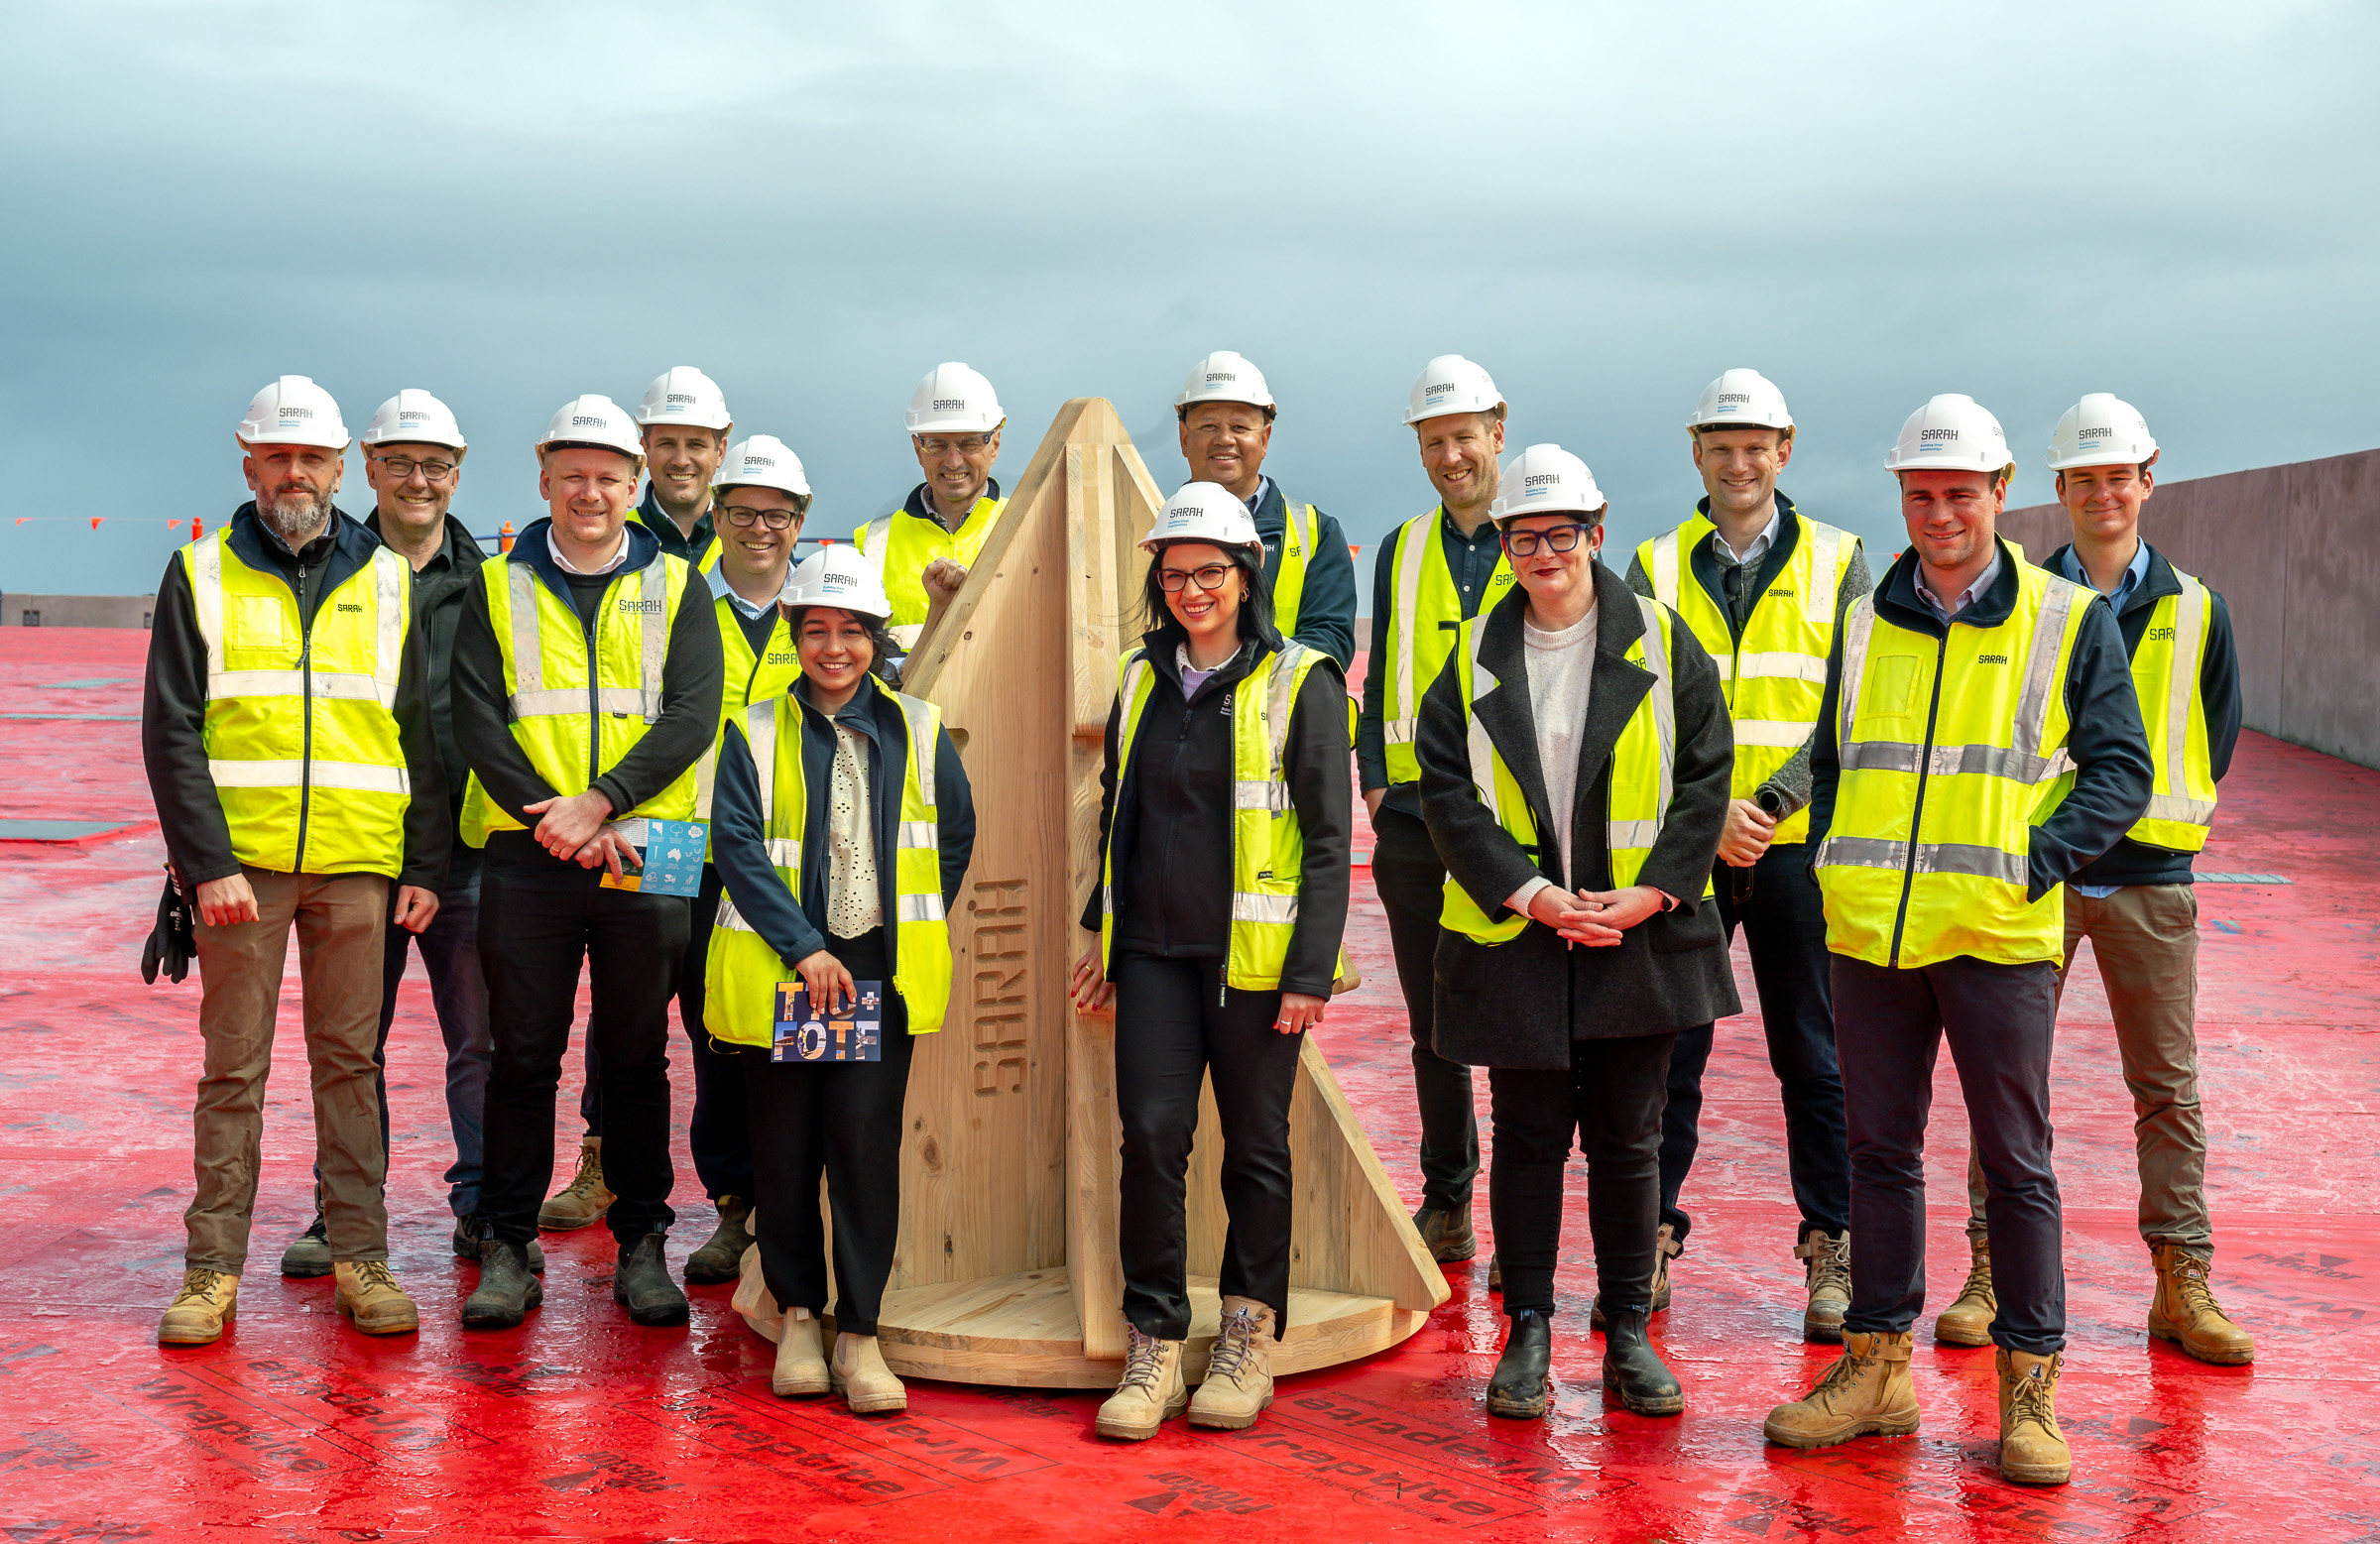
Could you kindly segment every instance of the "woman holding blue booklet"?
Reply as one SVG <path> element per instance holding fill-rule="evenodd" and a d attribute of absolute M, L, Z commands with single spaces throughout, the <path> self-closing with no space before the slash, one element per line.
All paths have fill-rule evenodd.
<path fill-rule="evenodd" d="M 785 1316 L 772 1381 L 780 1396 L 841 1390 L 855 1413 L 905 1409 L 905 1389 L 883 1362 L 875 1330 L 898 1228 L 901 1119 L 913 1036 L 941 1028 L 953 968 L 945 919 L 973 853 L 975 819 L 968 779 L 936 707 L 891 689 L 890 604 L 876 571 L 856 549 L 834 545 L 799 564 L 782 593 L 802 673 L 788 694 L 757 702 L 726 724 L 712 804 L 714 859 L 726 887 L 707 956 L 705 1025 L 714 1042 L 743 1054 L 756 1193 L 755 1229 L 765 1283 Z M 861 1021 L 869 996 L 880 997 L 880 1034 L 798 1035 L 799 1023 L 779 1020 L 780 986 L 803 989 L 807 1021 Z M 833 1219 L 836 1342 L 828 1359 L 818 1319 L 828 1308 L 824 1229 L 816 1197 L 823 1170 Z"/>

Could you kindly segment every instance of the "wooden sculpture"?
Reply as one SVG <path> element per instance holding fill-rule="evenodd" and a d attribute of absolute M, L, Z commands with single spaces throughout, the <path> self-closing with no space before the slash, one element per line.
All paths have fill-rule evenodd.
<path fill-rule="evenodd" d="M 950 912 L 955 981 L 945 1028 L 917 1042 L 904 1115 L 900 1235 L 878 1328 L 884 1356 L 896 1373 L 967 1382 L 1053 1387 L 1113 1386 L 1126 1349 L 1118 1235 L 1120 1129 L 1113 1089 L 1113 1018 L 1076 1013 L 1066 989 L 1082 903 L 1098 874 L 1099 774 L 1120 651 L 1134 642 L 1146 556 L 1136 548 L 1163 501 L 1109 402 L 1076 398 L 1061 409 L 944 620 L 908 665 L 903 689 L 937 702 L 966 763 L 978 812 L 978 839 L 965 890 Z M 1295 1193 L 1288 1334 L 1272 1365 L 1284 1373 L 1324 1366 L 1385 1349 L 1411 1335 L 1449 1292 L 1311 1038 L 1304 1048 L 1291 1116 Z M 1219 1140 L 1210 1088 L 1187 1183 L 1193 1327 L 1189 1370 L 1199 1376 L 1221 1316 L 1215 1280 L 1226 1223 L 1218 1186 Z M 770 1334 L 774 1315 L 753 1317 Z"/>

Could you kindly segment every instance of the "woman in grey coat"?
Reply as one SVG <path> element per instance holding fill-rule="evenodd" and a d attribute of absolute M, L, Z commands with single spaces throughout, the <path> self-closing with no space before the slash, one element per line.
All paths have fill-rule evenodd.
<path fill-rule="evenodd" d="M 1488 614 L 1465 624 L 1453 657 L 1423 700 L 1416 737 L 1425 819 L 1450 877 L 1435 965 L 1436 1051 L 1454 1061 L 1489 1067 L 1494 1140 L 1489 1193 L 1510 1331 L 1488 1396 L 1490 1413 L 1533 1419 L 1545 1412 L 1565 1168 L 1574 1130 L 1589 1163 L 1589 1211 L 1606 1338 L 1603 1380 L 1632 1411 L 1670 1415 L 1683 1409 L 1682 1389 L 1646 1343 L 1658 1216 L 1658 1153 L 1669 1050 L 1678 1030 L 1739 1011 L 1716 903 L 1706 892 L 1728 802 L 1732 739 L 1717 667 L 1675 613 L 1637 597 L 1599 560 L 1606 502 L 1580 459 L 1548 444 L 1528 448 L 1505 470 L 1495 516 L 1518 585 Z"/>

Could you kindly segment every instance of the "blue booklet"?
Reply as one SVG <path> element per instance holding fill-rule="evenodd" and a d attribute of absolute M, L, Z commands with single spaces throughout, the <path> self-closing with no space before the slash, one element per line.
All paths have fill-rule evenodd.
<path fill-rule="evenodd" d="M 773 1062 L 877 1062 L 882 1060 L 881 1034 L 883 996 L 881 981 L 855 981 L 855 996 L 830 1012 L 813 1012 L 806 986 L 798 980 L 778 985 L 776 1018 L 772 1055 Z"/>
<path fill-rule="evenodd" d="M 698 893 L 707 846 L 708 827 L 699 822 L 647 819 L 647 840 L 639 850 L 640 864 L 615 881 L 607 870 L 600 882 L 602 887 L 692 897 Z"/>

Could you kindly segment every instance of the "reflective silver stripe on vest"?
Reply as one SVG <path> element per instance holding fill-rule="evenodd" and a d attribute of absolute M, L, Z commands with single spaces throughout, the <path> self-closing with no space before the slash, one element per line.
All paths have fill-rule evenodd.
<path fill-rule="evenodd" d="M 1673 608 L 1678 604 L 1680 581 L 1680 528 L 1673 528 L 1653 540 L 1653 570 L 1650 576 L 1656 600 Z"/>
<path fill-rule="evenodd" d="M 1941 843 L 1918 845 L 1914 872 L 1921 874 L 1948 874 L 1990 879 L 2021 888 L 2030 882 L 2028 855 L 1975 844 Z M 1831 837 L 1822 842 L 1816 860 L 1818 866 L 1870 868 L 1898 871 L 1909 865 L 1910 845 L 1897 839 Z"/>
<path fill-rule="evenodd" d="M 761 702 L 750 704 L 746 710 L 744 728 L 749 750 L 755 766 L 760 793 L 762 823 L 765 831 L 773 819 L 774 791 L 774 760 L 778 702 L 786 699 L 772 698 Z"/>
<path fill-rule="evenodd" d="M 773 866 L 798 873 L 800 869 L 802 844 L 799 839 L 771 837 L 766 839 L 765 846 Z"/>
<path fill-rule="evenodd" d="M 1276 812 L 1290 808 L 1287 786 L 1284 782 L 1236 780 L 1234 784 L 1234 808 L 1238 810 Z"/>
<path fill-rule="evenodd" d="M 2014 749 L 2046 769 L 2051 769 L 2051 761 L 2040 756 L 2047 727 L 2051 696 L 2065 625 L 2081 588 L 2054 577 L 2049 581 L 2028 653 L 2026 683 L 2014 726 Z M 2036 782 L 2056 773 L 2056 770 L 2044 770 L 2023 780 Z M 2056 760 L 2065 761 L 2062 752 Z"/>
<path fill-rule="evenodd" d="M 867 524 L 860 534 L 862 539 L 857 542 L 863 555 L 871 559 L 878 572 L 880 580 L 888 559 L 892 517 L 888 516 Z"/>
<path fill-rule="evenodd" d="M 1475 790 L 1484 806 L 1498 825 L 1503 823 L 1494 775 L 1495 752 L 1490 738 L 1476 710 L 1476 703 L 1500 684 L 1479 657 L 1487 617 L 1481 617 L 1465 622 L 1460 646 L 1469 653 L 1471 674 L 1471 701 L 1467 708 L 1467 750 Z"/>
<path fill-rule="evenodd" d="M 1927 775 L 1991 775 L 2032 785 L 2071 771 L 2074 764 L 2063 750 L 2046 759 L 2012 748 L 1983 745 L 1937 745 L 1923 760 Z M 1842 749 L 1841 766 L 1843 771 L 1867 770 L 1917 773 L 1923 748 L 1910 742 L 1862 741 Z"/>
<path fill-rule="evenodd" d="M 929 704 L 895 693 L 894 699 L 900 710 L 909 743 L 910 753 L 922 801 L 929 813 L 937 808 L 935 768 L 938 747 Z M 938 844 L 938 834 L 932 826 L 927 826 L 931 839 L 916 843 L 909 843 L 904 830 L 901 845 L 934 846 Z"/>
<path fill-rule="evenodd" d="M 510 700 L 510 710 L 516 720 L 545 716 L 583 715 L 588 709 L 589 697 L 586 691 L 572 687 L 517 693 Z M 650 722 L 659 715 L 659 693 L 625 687 L 600 687 L 594 695 L 598 711 L 619 716 L 643 716 Z"/>
<path fill-rule="evenodd" d="M 1299 910 L 1299 896 L 1292 894 L 1279 895 L 1242 892 L 1233 895 L 1232 921 L 1273 925 L 1290 925 L 1296 922 Z"/>
<path fill-rule="evenodd" d="M 1422 574 L 1430 542 L 1438 537 L 1434 521 L 1426 516 L 1407 523 L 1399 538 L 1394 579 L 1394 644 L 1397 667 L 1395 704 L 1403 716 L 1383 722 L 1383 737 L 1385 744 L 1409 744 L 1413 738 L 1417 714 L 1415 668 L 1418 635 L 1415 624 Z M 1419 528 L 1425 522 L 1432 524 L 1426 539 Z"/>
<path fill-rule="evenodd" d="M 734 906 L 730 895 L 723 890 L 720 897 L 714 925 L 741 932 L 757 934 L 757 930 L 741 916 Z"/>
<path fill-rule="evenodd" d="M 1646 667 L 1656 676 L 1649 695 L 1653 709 L 1658 751 L 1658 791 L 1655 817 L 1649 821 L 1607 821 L 1606 843 L 1609 850 L 1648 849 L 1655 843 L 1674 795 L 1675 762 L 1675 704 L 1669 651 L 1660 626 L 1664 613 L 1660 603 L 1635 596 L 1644 628 L 1642 643 Z"/>
<path fill-rule="evenodd" d="M 901 894 L 897 897 L 896 918 L 899 923 L 937 922 L 945 920 L 943 900 L 939 891 L 916 894 Z"/>
<path fill-rule="evenodd" d="M 298 787 L 309 780 L 316 787 L 405 795 L 410 794 L 409 769 L 342 762 L 290 760 L 209 760 L 209 773 L 217 787 L 263 788 Z"/>
<path fill-rule="evenodd" d="M 904 849 L 934 849 L 938 847 L 938 824 L 930 821 L 903 821 L 896 824 L 896 847 Z"/>
<path fill-rule="evenodd" d="M 1812 722 L 1793 720 L 1784 721 L 1737 719 L 1731 724 L 1735 746 L 1792 749 L 1801 747 L 1811 736 L 1814 728 Z"/>
<path fill-rule="evenodd" d="M 210 699 L 215 695 L 212 683 L 225 669 L 222 571 L 222 547 L 227 535 L 219 534 L 198 543 L 192 552 L 192 587 L 195 623 L 206 647 Z"/>
<path fill-rule="evenodd" d="M 1813 684 L 1824 685 L 1827 673 L 1827 661 L 1824 657 L 1790 651 L 1740 652 L 1732 661 L 1723 655 L 1713 655 L 1724 680 L 1731 671 L 1735 679 L 1796 679 Z"/>
<path fill-rule="evenodd" d="M 523 702 L 546 702 L 575 695 L 583 711 L 584 692 L 557 691 L 549 694 L 544 691 L 536 577 L 529 562 L 519 559 L 508 559 L 507 571 L 514 691 L 510 707 L 515 718 L 550 715 L 575 709 L 546 706 L 524 708 Z"/>
<path fill-rule="evenodd" d="M 1838 711 L 1839 749 L 1846 755 L 1853 742 L 1855 716 L 1864 674 L 1864 666 L 1875 621 L 1873 594 L 1861 596 L 1854 600 L 1846 615 L 1843 651 L 1843 666 L 1839 690 Z"/>
<path fill-rule="evenodd" d="M 373 551 L 373 560 L 376 572 L 376 656 L 377 698 L 384 709 L 392 712 L 399 687 L 407 620 L 406 587 L 411 571 L 406 559 L 384 546 Z"/>
<path fill-rule="evenodd" d="M 667 640 L 673 619 L 668 613 L 666 597 L 666 555 L 658 554 L 639 576 L 639 602 L 655 602 L 642 608 L 642 700 L 631 706 L 613 706 L 614 691 L 606 689 L 599 698 L 603 711 L 617 714 L 641 712 L 648 726 L 661 717 Z M 591 676 L 598 671 L 597 661 L 591 649 L 588 663 Z M 622 692 L 623 699 L 634 694 Z"/>
<path fill-rule="evenodd" d="M 1802 521 L 1801 529 L 1810 545 L 1812 568 L 1808 584 L 1804 586 L 1803 606 L 1806 624 L 1818 628 L 1832 628 L 1839 595 L 1842 551 L 1849 538 L 1845 534 L 1834 531 L 1818 531 L 1812 522 Z M 1823 683 L 1825 662 L 1822 658 L 1816 680 Z"/>
<path fill-rule="evenodd" d="M 2165 781 L 2171 792 L 2153 795 L 2142 818 L 2194 825 L 2210 824 L 2215 802 L 2189 797 L 2190 705 L 2200 669 L 2199 661 L 2209 611 L 2208 591 L 2197 580 L 2185 578 L 2177 603 L 2175 635 L 2169 660 L 2166 719 Z"/>
<path fill-rule="evenodd" d="M 234 698 L 305 695 L 306 674 L 299 670 L 250 670 L 210 673 L 207 679 L 208 700 Z M 382 701 L 382 684 L 375 676 L 343 672 L 316 671 L 312 677 L 312 693 L 315 698 L 373 701 Z"/>

